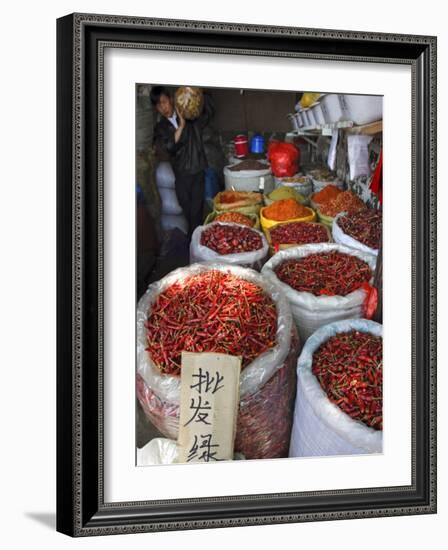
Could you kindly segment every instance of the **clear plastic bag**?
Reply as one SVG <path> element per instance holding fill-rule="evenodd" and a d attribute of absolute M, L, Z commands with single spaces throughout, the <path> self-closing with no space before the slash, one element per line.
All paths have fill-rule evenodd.
<path fill-rule="evenodd" d="M 371 172 L 369 157 L 368 145 L 372 139 L 372 136 L 358 135 L 349 135 L 347 139 L 347 148 L 348 160 L 350 171 L 350 180 L 352 181 L 361 176 L 370 176 Z"/>
<path fill-rule="evenodd" d="M 186 86 L 182 86 L 176 90 L 175 97 L 175 105 L 182 117 L 188 120 L 193 120 L 197 118 L 201 115 L 204 103 L 204 98 L 202 90 L 198 87 Z"/>
<path fill-rule="evenodd" d="M 274 458 L 280 454 L 287 456 L 291 426 L 293 402 L 295 394 L 295 364 L 299 349 L 299 342 L 288 302 L 277 286 L 263 279 L 260 274 L 250 269 L 218 263 L 202 263 L 175 270 L 163 279 L 151 285 L 139 302 L 137 310 L 137 396 L 147 417 L 160 432 L 171 439 L 177 439 L 180 392 L 180 377 L 162 374 L 152 361 L 147 351 L 145 324 L 151 305 L 159 293 L 172 284 L 190 276 L 213 269 L 226 271 L 260 286 L 275 302 L 278 314 L 276 339 L 277 345 L 259 356 L 241 372 L 240 385 L 240 410 L 237 422 L 237 442 L 236 451 L 241 452 L 248 458 Z"/>
<path fill-rule="evenodd" d="M 255 251 L 232 254 L 221 255 L 208 247 L 201 244 L 201 238 L 202 234 L 205 230 L 210 229 L 210 225 L 204 225 L 196 228 L 193 233 L 190 246 L 190 262 L 209 262 L 217 261 L 232 265 L 238 265 L 248 267 L 256 270 L 260 270 L 268 255 L 269 250 L 269 246 L 263 233 L 255 229 L 247 227 L 247 231 L 252 231 L 260 236 L 262 244 L 261 248 Z M 214 222 L 226 226 L 242 227 L 236 223 L 221 222 Z"/>
<path fill-rule="evenodd" d="M 316 377 L 312 373 L 312 362 L 314 352 L 331 337 L 339 333 L 354 330 L 371 333 L 377 336 L 382 336 L 382 324 L 362 319 L 352 319 L 332 323 L 324 326 L 319 329 L 310 336 L 304 345 L 297 364 L 297 396 L 295 404 L 294 419 L 289 457 L 344 455 L 376 453 L 382 453 L 382 432 L 369 427 L 361 422 L 354 420 L 329 400 Z"/>
<path fill-rule="evenodd" d="M 254 393 L 241 398 L 238 412 L 235 445 L 235 452 L 243 454 L 247 459 L 284 458 L 288 456 L 293 417 L 293 411 L 296 393 L 296 364 L 301 345 L 295 328 L 292 324 L 290 347 L 288 355 L 280 368 L 276 370 L 272 377 Z M 179 423 L 179 405 L 160 399 L 146 383 L 141 376 L 137 373 L 137 396 L 146 416 L 155 427 L 166 436 L 172 439 L 177 439 Z"/>
<path fill-rule="evenodd" d="M 337 223 L 338 219 L 346 213 L 339 213 L 335 218 L 332 225 L 332 233 L 334 242 L 347 246 L 365 253 L 377 256 L 378 254 L 378 249 L 374 249 L 367 246 L 350 236 L 345 233 Z"/>
<path fill-rule="evenodd" d="M 336 251 L 358 257 L 369 265 L 373 273 L 375 269 L 376 257 L 372 255 L 342 245 L 331 243 L 320 243 L 303 245 L 278 252 L 263 266 L 261 273 L 265 278 L 278 286 L 280 290 L 284 292 L 291 306 L 292 314 L 302 340 L 306 339 L 316 330 L 323 325 L 339 320 L 362 317 L 363 311 L 363 305 L 367 292 L 363 289 L 358 289 L 345 296 L 316 296 L 309 292 L 298 292 L 278 279 L 274 269 L 283 262 L 290 259 L 299 259 L 309 255 L 324 252 Z"/>
<path fill-rule="evenodd" d="M 242 453 L 248 458 L 287 458 L 290 444 L 290 437 L 292 426 L 292 415 L 296 394 L 296 359 L 300 349 L 300 345 L 296 329 L 293 324 L 291 335 L 291 344 L 290 351 L 283 365 L 259 391 L 241 400 L 237 422 L 237 430 L 235 444 L 235 450 Z"/>

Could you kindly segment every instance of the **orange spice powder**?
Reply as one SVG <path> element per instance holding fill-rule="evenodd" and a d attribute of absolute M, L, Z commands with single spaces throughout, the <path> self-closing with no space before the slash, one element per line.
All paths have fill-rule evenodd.
<path fill-rule="evenodd" d="M 268 219 L 275 221 L 283 221 L 291 219 L 307 217 L 311 212 L 294 199 L 290 199 L 285 199 L 276 201 L 271 205 L 267 207 L 263 210 L 263 215 Z"/>

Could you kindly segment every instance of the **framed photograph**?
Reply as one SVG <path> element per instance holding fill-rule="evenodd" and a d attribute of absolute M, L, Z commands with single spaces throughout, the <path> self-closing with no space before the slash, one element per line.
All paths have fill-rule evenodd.
<path fill-rule="evenodd" d="M 71 536 L 80 536 L 436 513 L 436 37 L 81 14 L 73 14 L 57 20 L 58 218 L 57 530 Z"/>

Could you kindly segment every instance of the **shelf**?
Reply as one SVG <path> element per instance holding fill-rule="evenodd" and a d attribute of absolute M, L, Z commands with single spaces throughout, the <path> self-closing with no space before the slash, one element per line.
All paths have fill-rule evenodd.
<path fill-rule="evenodd" d="M 383 131 L 383 125 L 382 120 L 380 120 L 375 122 L 359 126 L 354 126 L 346 131 L 351 135 L 374 135 Z"/>
<path fill-rule="evenodd" d="M 301 136 L 317 136 L 324 135 L 331 136 L 334 129 L 344 129 L 348 134 L 355 135 L 374 135 L 381 132 L 383 127 L 382 120 L 368 124 L 357 126 L 351 121 L 345 121 L 300 129 L 288 132 L 288 135 Z"/>
<path fill-rule="evenodd" d="M 302 136 L 306 135 L 313 136 L 326 135 L 331 137 L 333 130 L 338 129 L 348 129 L 353 127 L 353 122 L 349 121 L 342 121 L 339 122 L 311 127 L 303 128 L 289 132 L 290 133 L 298 136 Z"/>

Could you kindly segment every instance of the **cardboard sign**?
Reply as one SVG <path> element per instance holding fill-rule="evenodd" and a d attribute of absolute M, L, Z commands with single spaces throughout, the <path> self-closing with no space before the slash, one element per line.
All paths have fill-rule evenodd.
<path fill-rule="evenodd" d="M 239 388 L 241 365 L 241 358 L 234 356 L 216 353 L 198 353 L 182 352 L 180 413 L 177 462 L 210 462 L 233 459 L 236 422 L 239 400 Z"/>

